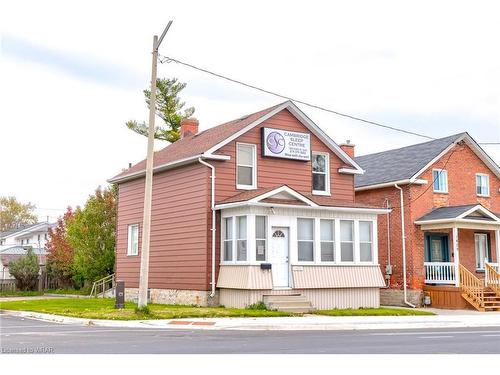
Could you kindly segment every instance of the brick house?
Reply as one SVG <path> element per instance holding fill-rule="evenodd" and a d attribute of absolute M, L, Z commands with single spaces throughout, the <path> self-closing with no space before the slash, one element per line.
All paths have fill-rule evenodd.
<path fill-rule="evenodd" d="M 388 207 L 393 210 L 389 213 L 378 218 L 379 260 L 388 288 L 381 290 L 381 304 L 405 304 L 405 300 L 411 304 L 421 305 L 424 292 L 429 295 L 433 306 L 455 308 L 470 307 L 469 303 L 481 309 L 496 304 L 494 291 L 487 286 L 496 285 L 484 281 L 490 266 L 497 270 L 500 253 L 500 170 L 498 166 L 466 132 L 424 143 L 355 158 L 356 162 L 366 171 L 364 175 L 357 175 L 355 179 L 356 203 Z M 489 277 L 497 277 L 491 272 Z"/>
<path fill-rule="evenodd" d="M 197 119 L 185 119 L 181 124 L 181 139 L 154 154 L 149 284 L 151 301 L 163 303 L 187 303 L 243 307 L 263 300 L 272 303 L 288 303 L 306 308 L 379 307 L 379 288 L 385 285 L 378 263 L 377 216 L 389 211 L 376 205 L 355 203 L 354 176 L 364 172 L 350 155 L 351 145 L 339 146 L 331 139 L 291 101 L 281 104 L 199 132 Z M 119 184 L 116 255 L 116 278 L 125 282 L 127 300 L 136 298 L 138 291 L 141 229 L 143 213 L 145 160 L 111 178 L 109 182 Z"/>

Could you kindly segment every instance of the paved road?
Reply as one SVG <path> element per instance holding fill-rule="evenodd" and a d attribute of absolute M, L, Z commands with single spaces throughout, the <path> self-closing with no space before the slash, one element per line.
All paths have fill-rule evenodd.
<path fill-rule="evenodd" d="M 0 346 L 3 353 L 26 350 L 59 353 L 204 353 L 251 354 L 324 353 L 354 353 L 358 354 L 401 353 L 500 353 L 500 327 L 379 331 L 249 331 L 191 330 L 114 328 L 86 326 L 64 325 L 4 315 L 0 315 Z"/>

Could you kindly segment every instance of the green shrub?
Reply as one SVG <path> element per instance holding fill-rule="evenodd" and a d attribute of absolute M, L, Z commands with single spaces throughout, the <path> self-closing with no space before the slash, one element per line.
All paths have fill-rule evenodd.
<path fill-rule="evenodd" d="M 34 253 L 31 247 L 28 250 L 27 254 L 14 261 L 10 262 L 9 267 L 9 273 L 16 279 L 17 283 L 17 288 L 22 291 L 35 290 L 37 287 L 39 277 L 39 273 L 40 269 L 38 259 Z"/>
<path fill-rule="evenodd" d="M 150 315 L 151 312 L 149 306 L 145 305 L 147 306 L 140 307 L 136 306 L 135 309 L 135 313 L 138 314 L 146 315 Z"/>
<path fill-rule="evenodd" d="M 265 305 L 263 301 L 260 301 L 248 306 L 247 305 L 247 309 L 252 310 L 268 310 L 267 306 Z"/>

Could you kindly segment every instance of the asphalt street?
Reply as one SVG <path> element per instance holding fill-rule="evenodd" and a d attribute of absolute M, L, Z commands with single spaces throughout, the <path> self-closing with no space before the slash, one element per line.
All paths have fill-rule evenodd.
<path fill-rule="evenodd" d="M 0 314 L 0 345 L 2 353 L 38 353 L 42 354 L 83 353 L 95 354 L 106 353 L 132 353 L 143 354 L 147 353 L 198 354 L 312 354 L 333 353 L 344 354 L 398 354 L 466 353 L 475 354 L 500 353 L 500 327 L 476 328 L 461 328 L 406 330 L 308 331 L 265 331 L 219 330 L 157 329 L 99 327 L 91 326 L 65 325 Z"/>

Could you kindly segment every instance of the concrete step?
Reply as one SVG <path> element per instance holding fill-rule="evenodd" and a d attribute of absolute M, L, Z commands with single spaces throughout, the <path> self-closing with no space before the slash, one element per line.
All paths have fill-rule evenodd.
<path fill-rule="evenodd" d="M 269 309 L 287 312 L 304 313 L 309 312 L 313 310 L 312 306 L 309 300 L 304 296 L 300 294 L 290 294 L 286 295 L 263 295 L 263 301 Z"/>
<path fill-rule="evenodd" d="M 306 297 L 300 294 L 291 294 L 289 295 L 264 295 L 263 298 L 264 303 L 273 302 L 280 301 L 278 302 L 284 301 L 282 302 L 289 301 L 302 301 L 307 302 L 308 300 Z"/>
<path fill-rule="evenodd" d="M 310 308 L 293 308 L 283 307 L 285 308 L 280 308 L 279 311 L 291 313 L 308 313 L 312 311 L 314 309 Z"/>
<path fill-rule="evenodd" d="M 311 309 L 312 307 L 310 302 L 297 302 L 287 301 L 285 302 L 281 302 L 275 303 L 277 302 L 268 303 L 267 306 L 271 309 L 292 308 L 296 307 L 297 308 L 307 308 Z"/>

